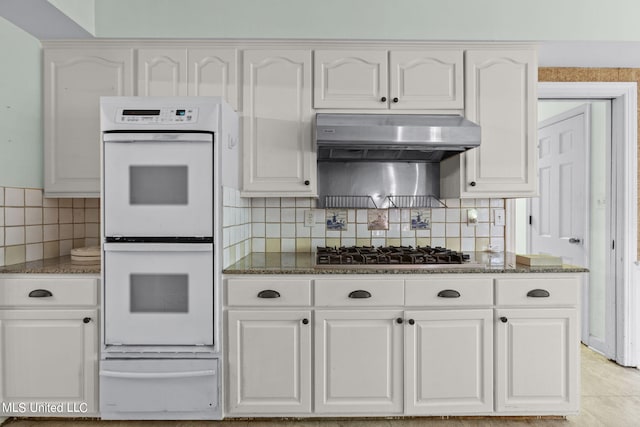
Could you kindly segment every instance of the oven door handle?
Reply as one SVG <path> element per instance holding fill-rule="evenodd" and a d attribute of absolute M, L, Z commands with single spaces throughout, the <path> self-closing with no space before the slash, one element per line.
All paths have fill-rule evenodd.
<path fill-rule="evenodd" d="M 127 143 L 150 142 L 158 143 L 167 142 L 212 142 L 212 135 L 209 133 L 169 133 L 165 132 L 149 133 L 103 133 L 103 142 Z"/>
<path fill-rule="evenodd" d="M 121 372 L 105 370 L 100 370 L 100 376 L 105 377 L 127 379 L 165 379 L 180 378 L 195 377 L 216 376 L 216 370 L 205 370 L 181 372 Z"/>
<path fill-rule="evenodd" d="M 213 251 L 213 244 L 207 243 L 104 243 L 104 248 L 105 252 L 188 252 L 209 252 Z"/>

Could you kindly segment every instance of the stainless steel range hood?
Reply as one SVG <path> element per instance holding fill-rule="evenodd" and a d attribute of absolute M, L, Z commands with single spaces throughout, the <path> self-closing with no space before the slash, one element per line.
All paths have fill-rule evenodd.
<path fill-rule="evenodd" d="M 478 146 L 480 142 L 480 126 L 458 115 L 386 114 L 327 114 L 319 113 L 316 118 L 316 140 L 319 161 L 408 161 L 437 162 L 448 157 Z"/>

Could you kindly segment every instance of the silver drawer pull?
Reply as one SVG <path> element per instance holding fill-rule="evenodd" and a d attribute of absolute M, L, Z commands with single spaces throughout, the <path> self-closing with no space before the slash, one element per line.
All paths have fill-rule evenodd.
<path fill-rule="evenodd" d="M 32 291 L 27 295 L 31 298 L 38 298 L 51 297 L 54 295 L 49 290 L 43 289 L 37 289 Z"/>
<path fill-rule="evenodd" d="M 539 298 L 543 298 L 550 297 L 550 293 L 547 290 L 543 289 L 536 289 L 532 290 L 527 293 L 527 297 Z"/>
<path fill-rule="evenodd" d="M 450 289 L 446 289 L 448 290 L 443 290 L 438 293 L 437 296 L 443 298 L 459 298 L 461 295 L 458 291 Z"/>
<path fill-rule="evenodd" d="M 354 299 L 371 298 L 371 293 L 365 290 L 356 290 L 349 293 L 348 297 Z"/>
<path fill-rule="evenodd" d="M 280 293 L 274 290 L 263 290 L 258 293 L 258 298 L 268 298 L 266 299 L 273 298 L 278 298 L 281 296 Z"/>

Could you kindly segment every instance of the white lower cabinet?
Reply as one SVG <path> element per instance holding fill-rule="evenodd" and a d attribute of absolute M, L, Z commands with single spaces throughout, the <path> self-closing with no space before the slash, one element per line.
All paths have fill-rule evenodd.
<path fill-rule="evenodd" d="M 578 411 L 579 403 L 579 346 L 577 322 L 577 310 L 564 308 L 552 309 L 514 309 L 496 309 L 496 411 L 506 413 L 538 412 L 564 414 Z"/>
<path fill-rule="evenodd" d="M 237 414 L 311 413 L 311 311 L 228 310 L 229 337 L 228 348 L 228 365 L 229 387 L 227 396 L 229 400 L 229 413 Z"/>
<path fill-rule="evenodd" d="M 317 413 L 330 413 L 385 414 L 402 413 L 403 407 L 402 387 L 403 381 L 402 359 L 403 355 L 402 343 L 403 327 L 396 319 L 402 319 L 402 311 L 394 310 L 362 310 L 358 311 L 326 310 L 316 310 L 315 317 L 315 408 Z"/>
<path fill-rule="evenodd" d="M 404 373 L 405 383 L 405 414 L 410 415 L 441 415 L 467 413 L 492 413 L 493 406 L 493 309 L 488 309 L 424 310 L 406 312 Z"/>
<path fill-rule="evenodd" d="M 382 275 L 354 278 L 343 276 L 301 276 L 282 279 L 276 275 L 255 279 L 243 277 L 226 279 L 228 347 L 227 370 L 227 407 L 230 416 L 345 416 L 530 415 L 564 415 L 576 413 L 579 407 L 579 365 L 578 302 L 582 276 L 578 274 L 468 274 L 446 275 L 434 274 L 401 278 Z"/>
<path fill-rule="evenodd" d="M 0 379 L 0 416 L 16 416 L 79 417 L 97 414 L 97 394 L 98 310 L 94 307 L 75 308 L 71 300 L 80 305 L 95 305 L 94 297 L 97 291 L 96 279 L 82 279 L 85 283 L 79 283 L 74 280 L 35 280 L 32 287 L 28 279 L 0 279 Z M 79 294 L 89 296 L 86 302 L 79 298 L 67 300 L 67 307 L 59 307 L 65 304 L 64 296 L 75 287 L 80 287 Z M 86 292 L 85 286 L 93 291 Z"/>

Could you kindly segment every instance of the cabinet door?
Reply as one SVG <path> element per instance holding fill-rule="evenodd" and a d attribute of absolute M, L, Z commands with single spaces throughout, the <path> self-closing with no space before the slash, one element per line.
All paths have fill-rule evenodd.
<path fill-rule="evenodd" d="M 463 50 L 454 50 L 397 51 L 390 51 L 390 82 L 391 88 L 390 105 L 392 109 L 460 109 L 464 108 L 463 87 L 464 72 L 463 63 Z"/>
<path fill-rule="evenodd" d="M 314 54 L 314 108 L 355 108 L 388 109 L 388 62 L 386 50 L 366 51 L 316 50 Z"/>
<path fill-rule="evenodd" d="M 479 148 L 470 150 L 461 155 L 463 168 L 461 187 L 462 197 L 529 197 L 537 195 L 537 160 L 536 153 L 537 137 L 536 102 L 537 63 L 535 50 L 517 51 L 466 51 L 465 66 L 466 73 L 465 90 L 465 117 L 481 125 L 481 144 Z"/>
<path fill-rule="evenodd" d="M 397 319 L 402 317 L 402 311 L 363 310 L 359 311 L 338 311 L 328 310 L 315 312 L 315 410 L 319 413 L 331 413 L 342 414 L 347 413 L 367 415 L 374 414 L 394 414 L 403 412 L 402 379 L 403 366 L 402 335 L 402 324 L 397 323 Z"/>
<path fill-rule="evenodd" d="M 312 152 L 311 127 L 312 118 L 311 101 L 311 51 L 301 50 L 246 50 L 244 54 L 244 116 L 243 155 L 244 165 L 243 196 L 248 197 L 312 196 L 317 193 L 316 172 L 316 155 Z"/>
<path fill-rule="evenodd" d="M 248 311 L 232 310 L 228 313 L 229 345 L 228 363 L 229 367 L 229 389 L 228 398 L 230 414 L 262 414 L 311 413 L 311 311 Z"/>
<path fill-rule="evenodd" d="M 99 102 L 100 96 L 125 96 L 133 94 L 132 51 L 128 49 L 49 49 L 44 51 L 44 189 L 46 197 L 100 197 L 100 125 Z"/>
<path fill-rule="evenodd" d="M 446 415 L 460 413 L 489 413 L 493 411 L 493 309 L 479 309 L 477 310 L 441 310 L 406 312 L 405 318 L 414 320 L 414 325 L 409 321 L 405 327 L 405 414 L 410 415 Z"/>
<path fill-rule="evenodd" d="M 496 410 L 503 413 L 515 412 L 522 413 L 537 412 L 566 414 L 572 412 L 577 412 L 579 404 L 579 338 L 577 324 L 577 311 L 573 309 L 497 309 L 496 314 Z"/>
<path fill-rule="evenodd" d="M 233 49 L 223 49 L 202 48 L 200 49 L 188 49 L 188 81 L 188 96 L 221 96 L 229 103 L 234 110 L 238 111 L 237 64 L 237 50 Z"/>
<path fill-rule="evenodd" d="M 138 58 L 137 75 L 138 84 L 137 91 L 137 96 L 186 96 L 187 92 L 186 82 L 187 78 L 187 49 L 138 49 L 137 54 Z"/>
<path fill-rule="evenodd" d="M 1 415 L 30 416 L 80 416 L 97 413 L 96 397 L 98 344 L 96 323 L 97 311 L 93 310 L 2 310 L 0 314 L 0 366 L 1 370 L 0 399 L 4 406 L 0 410 Z M 61 414 L 53 413 L 45 408 L 40 403 L 63 403 Z M 82 320 L 86 317 L 92 319 L 86 323 Z"/>

